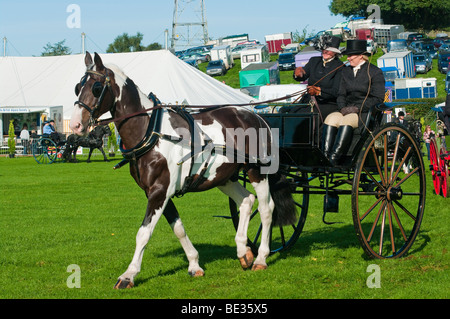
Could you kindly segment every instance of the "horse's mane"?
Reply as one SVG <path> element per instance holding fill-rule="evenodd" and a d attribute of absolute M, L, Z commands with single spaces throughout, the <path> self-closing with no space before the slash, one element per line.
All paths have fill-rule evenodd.
<path fill-rule="evenodd" d="M 141 97 L 141 103 L 145 103 L 150 100 L 148 100 L 147 96 L 139 87 L 134 81 L 126 81 L 129 80 L 133 80 L 127 76 L 122 70 L 119 66 L 116 65 L 111 63 L 112 64 L 105 64 L 105 67 L 109 69 L 114 72 L 115 77 L 116 81 L 118 80 L 124 84 L 132 82 L 136 88 L 138 92 Z"/>

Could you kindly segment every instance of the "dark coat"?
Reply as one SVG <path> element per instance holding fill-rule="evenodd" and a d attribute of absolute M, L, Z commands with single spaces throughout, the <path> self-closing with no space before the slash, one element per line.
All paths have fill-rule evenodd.
<path fill-rule="evenodd" d="M 337 99 L 337 102 L 339 110 L 347 106 L 355 106 L 359 108 L 363 107 L 362 112 L 367 113 L 370 109 L 373 106 L 384 102 L 385 94 L 385 80 L 382 71 L 376 66 L 367 62 L 365 62 L 358 71 L 355 78 L 352 66 L 343 67 L 342 74 L 341 83 Z"/>
<path fill-rule="evenodd" d="M 304 81 L 308 78 L 308 85 L 314 85 L 321 88 L 321 95 L 316 97 L 317 102 L 320 104 L 332 103 L 332 104 L 336 103 L 336 99 L 338 94 L 341 77 L 342 66 L 343 62 L 336 58 L 324 65 L 322 57 L 312 57 L 309 61 L 303 68 L 306 73 L 303 77 L 294 77 L 295 80 L 300 81 Z"/>

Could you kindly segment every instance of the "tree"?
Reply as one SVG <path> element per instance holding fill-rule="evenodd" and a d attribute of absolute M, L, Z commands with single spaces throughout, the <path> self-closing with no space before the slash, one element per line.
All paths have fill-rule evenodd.
<path fill-rule="evenodd" d="M 152 43 L 148 47 L 141 44 L 144 35 L 139 32 L 134 36 L 129 36 L 126 32 L 115 38 L 114 42 L 110 44 L 107 49 L 107 53 L 133 52 L 152 50 L 158 50 L 162 48 L 160 44 L 156 43 Z"/>
<path fill-rule="evenodd" d="M 380 8 L 381 12 L 381 17 L 385 24 L 398 24 L 402 25 L 407 29 L 435 30 L 448 28 L 450 25 L 450 0 L 435 0 L 431 1 L 415 0 L 332 0 L 329 7 L 332 14 L 337 15 L 342 15 L 349 18 L 353 16 L 363 16 L 367 17 L 369 13 L 366 12 L 367 7 L 373 3 L 377 4 Z"/>
<path fill-rule="evenodd" d="M 302 43 L 307 37 L 311 37 L 315 35 L 315 33 L 313 32 L 309 32 L 309 34 L 307 28 L 308 26 L 309 25 L 305 26 L 301 32 L 300 33 L 297 29 L 296 31 L 292 33 L 293 42 L 296 43 Z"/>
<path fill-rule="evenodd" d="M 69 47 L 65 46 L 65 40 L 62 41 L 58 42 L 53 45 L 49 43 L 48 42 L 46 46 L 44 46 L 44 52 L 41 53 L 41 56 L 51 56 L 70 55 L 71 53 L 71 49 L 70 51 Z"/>
<path fill-rule="evenodd" d="M 15 138 L 14 129 L 14 120 L 10 120 L 8 135 L 8 146 L 10 157 L 14 157 L 15 152 L 16 148 Z"/>

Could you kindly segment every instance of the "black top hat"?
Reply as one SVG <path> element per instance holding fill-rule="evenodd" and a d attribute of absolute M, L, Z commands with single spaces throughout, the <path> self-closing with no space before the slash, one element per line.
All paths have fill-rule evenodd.
<path fill-rule="evenodd" d="M 346 48 L 343 53 L 343 54 L 348 55 L 370 55 L 371 53 L 367 51 L 367 41 L 365 40 L 347 40 L 347 43 Z"/>

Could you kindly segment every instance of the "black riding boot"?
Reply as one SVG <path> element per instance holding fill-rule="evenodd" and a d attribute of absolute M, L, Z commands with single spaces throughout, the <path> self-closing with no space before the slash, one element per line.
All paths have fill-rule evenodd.
<path fill-rule="evenodd" d="M 335 140 L 338 129 L 337 127 L 331 126 L 324 124 L 323 125 L 322 136 L 321 145 L 320 147 L 322 152 L 325 156 L 325 157 L 329 159 Z"/>
<path fill-rule="evenodd" d="M 354 127 L 346 125 L 348 126 L 340 126 L 338 130 L 333 148 L 331 153 L 330 160 L 330 161 L 333 166 L 337 164 L 339 160 L 348 150 L 351 144 L 352 139 L 353 135 L 353 128 Z"/>

